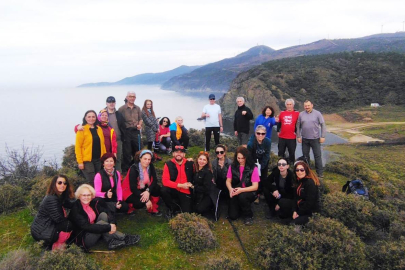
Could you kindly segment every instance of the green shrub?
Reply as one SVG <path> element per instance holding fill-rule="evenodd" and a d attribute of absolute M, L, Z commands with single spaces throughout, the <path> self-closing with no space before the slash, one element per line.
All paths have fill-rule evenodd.
<path fill-rule="evenodd" d="M 24 200 L 23 198 L 24 196 L 22 188 L 18 186 L 14 186 L 9 184 L 5 184 L 0 186 L 0 213 L 12 211 L 15 208 L 24 204 Z"/>
<path fill-rule="evenodd" d="M 378 209 L 369 201 L 355 195 L 342 193 L 335 193 L 333 194 L 328 194 L 324 196 L 323 205 L 321 210 L 324 215 L 339 220 L 347 227 L 355 232 L 361 237 L 365 239 L 372 239 L 376 234 L 376 228 L 372 222 L 375 221 L 374 217 Z"/>
<path fill-rule="evenodd" d="M 43 256 L 39 259 L 37 269 L 40 270 L 59 269 L 62 270 L 96 270 L 100 268 L 92 259 L 81 251 L 79 247 L 72 245 L 71 247 L 65 250 L 46 251 Z"/>
<path fill-rule="evenodd" d="M 339 222 L 328 218 L 316 216 L 304 227 L 283 226 L 278 224 L 272 224 L 266 233 L 256 249 L 258 256 L 257 263 L 264 269 L 364 269 L 369 266 L 365 258 L 365 246 L 358 237 Z"/>
<path fill-rule="evenodd" d="M 38 209 L 39 206 L 46 194 L 47 190 L 48 187 L 52 179 L 53 178 L 51 178 L 38 177 L 34 179 L 35 183 L 32 188 L 29 195 L 29 203 L 30 209 L 34 210 Z"/>
<path fill-rule="evenodd" d="M 75 146 L 73 145 L 71 145 L 67 147 L 63 150 L 64 153 L 62 161 L 62 168 L 67 168 L 75 170 L 77 174 L 80 171 L 77 164 L 75 152 Z"/>
<path fill-rule="evenodd" d="M 205 266 L 205 270 L 240 270 L 241 268 L 241 264 L 239 260 L 225 256 L 221 256 L 223 257 L 209 258 Z"/>
<path fill-rule="evenodd" d="M 371 246 L 367 249 L 367 255 L 368 259 L 373 265 L 373 269 L 405 269 L 405 239 L 401 237 L 400 241 L 391 242 L 379 241 L 375 245 Z"/>
<path fill-rule="evenodd" d="M 14 250 L 7 253 L 5 257 L 0 261 L 0 270 L 11 270 L 15 269 L 22 270 L 31 270 L 35 269 L 36 260 L 35 259 L 30 253 L 29 251 L 21 249 L 17 249 L 19 250 Z"/>
<path fill-rule="evenodd" d="M 211 230 L 213 223 L 200 216 L 195 214 L 184 213 L 178 215 L 169 222 L 170 227 L 173 231 L 175 238 L 178 243 L 180 248 L 189 253 L 199 251 L 208 248 L 213 248 L 216 244 L 216 240 Z"/>

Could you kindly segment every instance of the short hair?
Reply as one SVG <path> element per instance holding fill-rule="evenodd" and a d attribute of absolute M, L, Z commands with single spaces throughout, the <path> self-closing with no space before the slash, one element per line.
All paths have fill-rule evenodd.
<path fill-rule="evenodd" d="M 87 184 L 83 184 L 79 186 L 76 191 L 75 194 L 76 199 L 79 199 L 80 195 L 83 193 L 84 189 L 88 189 L 92 195 L 92 199 L 95 198 L 95 193 L 96 195 L 95 189 L 91 186 Z"/>
<path fill-rule="evenodd" d="M 167 122 L 167 126 L 170 126 L 171 123 L 169 118 L 167 117 L 162 117 L 162 118 L 159 122 L 160 125 L 164 125 L 163 124 L 164 119 L 167 119 L 168 123 Z"/>
<path fill-rule="evenodd" d="M 259 131 L 260 130 L 264 130 L 266 134 L 267 132 L 267 131 L 266 127 L 262 125 L 258 125 L 255 130 L 255 132 Z"/>
<path fill-rule="evenodd" d="M 128 97 L 130 93 L 131 94 L 134 94 L 136 98 L 136 93 L 133 91 L 128 91 L 127 94 Z"/>
<path fill-rule="evenodd" d="M 267 115 L 265 113 L 267 109 L 270 109 L 271 110 L 271 114 L 270 117 L 274 117 L 274 111 L 273 107 L 269 106 L 265 106 L 262 111 L 262 115 L 265 116 Z"/>
<path fill-rule="evenodd" d="M 306 99 L 304 102 L 304 103 L 308 103 L 308 102 L 312 104 L 313 104 L 310 100 Z"/>
<path fill-rule="evenodd" d="M 236 103 L 238 100 L 242 100 L 244 103 L 245 101 L 244 97 L 237 97 L 236 99 Z"/>
<path fill-rule="evenodd" d="M 104 163 L 107 159 L 112 158 L 113 158 L 114 162 L 115 165 L 117 159 L 116 158 L 114 154 L 110 153 L 106 152 L 108 153 L 105 153 L 100 159 L 100 160 L 102 167 Z"/>
<path fill-rule="evenodd" d="M 184 120 L 181 116 L 177 116 L 175 119 L 176 123 L 178 121 L 176 120 L 180 120 L 178 119 Z"/>
<path fill-rule="evenodd" d="M 68 179 L 68 177 L 62 174 L 60 174 L 55 176 L 54 176 L 49 185 L 47 191 L 46 195 L 58 195 L 59 191 L 58 193 L 56 186 L 57 180 L 58 178 L 62 178 L 65 179 L 66 183 L 67 183 L 65 191 L 61 194 L 61 197 L 66 198 L 74 198 L 73 189 L 73 188 Z"/>
<path fill-rule="evenodd" d="M 295 101 L 291 98 L 287 99 L 286 98 L 285 105 L 287 105 L 287 102 L 292 102 L 293 106 L 295 105 Z"/>

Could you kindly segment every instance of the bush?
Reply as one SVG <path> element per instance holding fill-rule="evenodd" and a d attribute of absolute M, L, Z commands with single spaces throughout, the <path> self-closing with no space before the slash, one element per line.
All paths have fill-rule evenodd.
<path fill-rule="evenodd" d="M 0 186 L 0 213 L 7 212 L 14 209 L 15 208 L 24 204 L 24 200 L 23 198 L 24 196 L 22 188 L 18 186 L 14 186 L 9 184 L 5 184 Z"/>
<path fill-rule="evenodd" d="M 322 212 L 325 216 L 339 220 L 350 229 L 357 233 L 361 238 L 368 239 L 372 239 L 376 234 L 376 228 L 373 223 L 378 209 L 369 201 L 357 196 L 351 194 L 337 193 L 332 194 L 328 194 L 324 196 Z"/>
<path fill-rule="evenodd" d="M 212 258 L 208 259 L 208 260 L 205 267 L 206 270 L 237 270 L 241 269 L 241 264 L 238 259 L 227 257 L 228 256 L 222 257 L 224 256 L 217 258 Z"/>
<path fill-rule="evenodd" d="M 0 262 L 0 270 L 10 270 L 14 269 L 25 270 L 31 270 L 35 269 L 35 262 L 36 264 L 35 258 L 31 255 L 29 251 L 21 249 L 17 249 L 19 250 L 14 250 L 9 252 Z"/>
<path fill-rule="evenodd" d="M 366 260 L 364 243 L 342 224 L 340 222 L 327 218 L 316 216 L 304 227 L 283 226 L 278 224 L 272 224 L 266 233 L 256 249 L 258 256 L 258 264 L 264 269 L 364 269 L 369 266 Z"/>
<path fill-rule="evenodd" d="M 46 194 L 47 190 L 47 189 L 52 179 L 53 178 L 50 178 L 38 177 L 34 179 L 35 183 L 32 188 L 29 195 L 29 205 L 31 210 L 37 210 L 39 206 Z"/>
<path fill-rule="evenodd" d="M 93 260 L 81 251 L 79 247 L 72 245 L 71 247 L 65 250 L 46 251 L 43 256 L 39 259 L 37 269 L 40 270 L 49 270 L 51 266 L 52 269 L 69 270 L 95 270 L 100 268 Z"/>
<path fill-rule="evenodd" d="M 211 230 L 213 223 L 200 216 L 195 214 L 184 213 L 178 215 L 169 222 L 169 224 L 174 233 L 176 241 L 178 242 L 180 248 L 189 253 L 199 251 L 208 248 L 213 248 L 216 244 L 216 240 Z"/>
<path fill-rule="evenodd" d="M 62 167 L 65 168 L 73 169 L 77 173 L 80 171 L 76 160 L 75 149 L 75 145 L 71 145 L 67 147 L 63 150 L 64 153 L 62 161 Z"/>
<path fill-rule="evenodd" d="M 373 246 L 369 246 L 367 253 L 368 260 L 373 264 L 373 269 L 405 269 L 405 239 L 401 237 L 400 241 L 392 242 L 379 241 Z"/>

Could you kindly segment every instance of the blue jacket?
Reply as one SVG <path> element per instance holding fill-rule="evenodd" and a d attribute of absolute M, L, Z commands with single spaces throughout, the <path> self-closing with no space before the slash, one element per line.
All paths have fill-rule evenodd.
<path fill-rule="evenodd" d="M 266 127 L 266 137 L 270 139 L 271 140 L 272 131 L 273 125 L 274 127 L 277 123 L 274 117 L 270 117 L 266 119 L 265 116 L 261 115 L 260 115 L 255 119 L 254 130 L 255 130 L 258 125 L 262 125 Z"/>

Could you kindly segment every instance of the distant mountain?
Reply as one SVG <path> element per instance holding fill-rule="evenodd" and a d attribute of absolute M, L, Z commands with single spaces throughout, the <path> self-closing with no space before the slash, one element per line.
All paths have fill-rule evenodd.
<path fill-rule="evenodd" d="M 311 100 L 317 109 L 325 113 L 336 112 L 370 105 L 370 103 L 405 105 L 405 54 L 393 53 L 344 52 L 335 54 L 306 56 L 269 61 L 247 71 L 240 73 L 232 83 L 229 91 L 219 101 L 225 118 L 232 118 L 237 107 L 235 101 L 238 96 L 245 97 L 247 106 L 251 108 L 256 117 L 266 105 L 272 106 L 278 115 L 279 111 L 285 108 L 284 103 L 287 98 L 293 98 L 296 103 L 295 109 L 303 110 L 303 102 L 307 99 Z"/>
<path fill-rule="evenodd" d="M 235 57 L 226 59 L 200 67 L 192 72 L 172 78 L 162 85 L 162 89 L 167 89 L 181 91 L 228 91 L 232 80 L 241 72 L 266 61 L 308 55 L 312 55 L 329 54 L 348 51 L 387 52 L 394 52 L 405 53 L 405 32 L 396 32 L 398 33 L 380 34 L 359 38 L 330 40 L 324 39 L 308 44 L 290 47 L 276 51 L 266 46 L 257 46 Z"/>
<path fill-rule="evenodd" d="M 179 67 L 172 70 L 167 71 L 159 73 L 148 73 L 136 75 L 132 77 L 128 77 L 116 82 L 110 82 L 88 83 L 77 86 L 80 87 L 97 87 L 107 86 L 130 85 L 142 85 L 140 84 L 149 85 L 153 85 L 157 84 L 158 85 L 162 84 L 171 78 L 182 74 L 191 72 L 201 66 L 187 66 L 183 65 Z"/>

